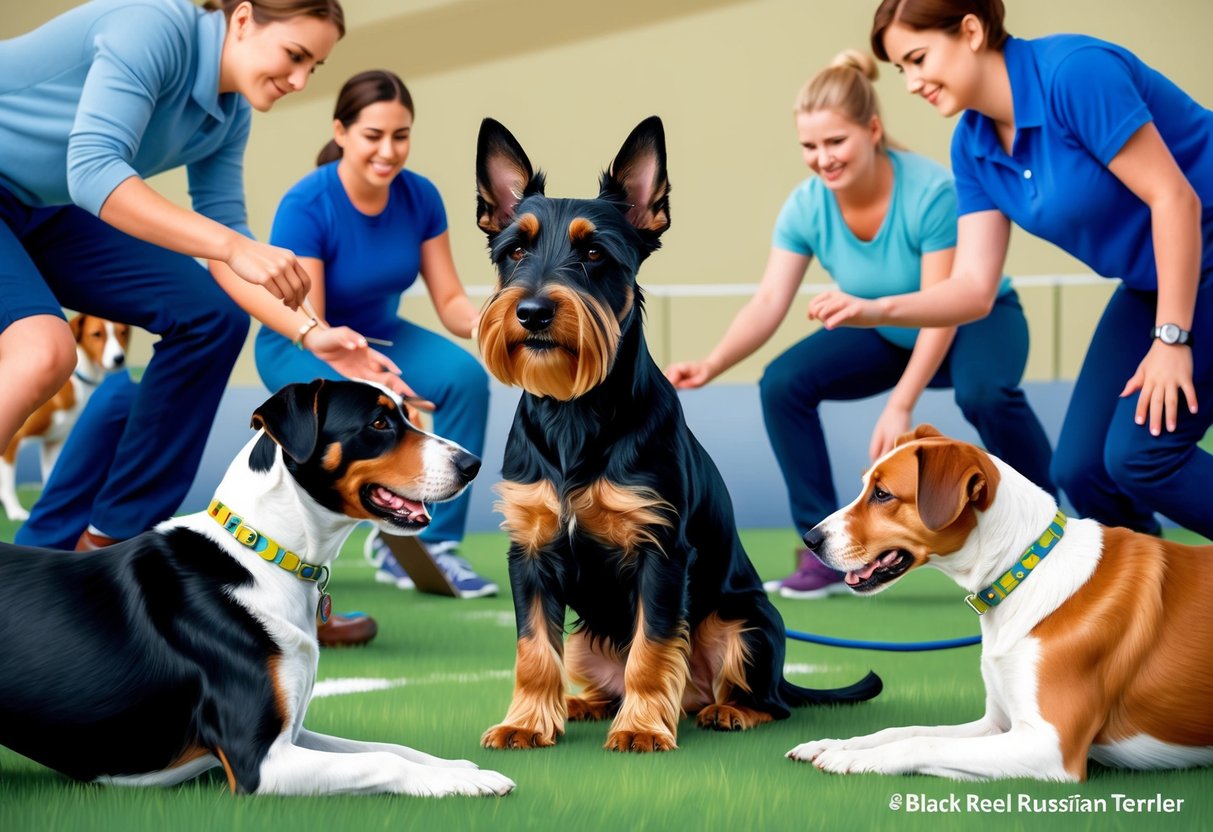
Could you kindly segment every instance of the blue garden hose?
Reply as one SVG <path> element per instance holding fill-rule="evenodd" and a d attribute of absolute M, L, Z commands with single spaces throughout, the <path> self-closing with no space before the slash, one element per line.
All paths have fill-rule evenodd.
<path fill-rule="evenodd" d="M 881 651 L 906 652 L 930 651 L 970 646 L 980 644 L 981 636 L 976 636 L 953 639 L 921 642 L 895 642 L 865 641 L 837 638 L 792 630 L 786 630 L 786 636 L 791 639 L 827 646 Z"/>

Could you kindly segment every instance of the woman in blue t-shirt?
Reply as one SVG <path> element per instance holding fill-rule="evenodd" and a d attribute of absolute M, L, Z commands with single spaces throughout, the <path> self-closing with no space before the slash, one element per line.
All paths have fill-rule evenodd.
<path fill-rule="evenodd" d="M 756 295 L 741 309 L 718 345 L 702 361 L 673 364 L 665 373 L 678 388 L 700 387 L 756 350 L 770 338 L 786 314 L 814 256 L 845 291 L 870 299 L 937 284 L 949 274 L 956 242 L 955 193 L 948 171 L 922 156 L 888 147 L 874 91 L 875 64 L 868 56 L 853 51 L 844 53 L 803 87 L 795 107 L 796 127 L 806 164 L 816 175 L 795 188 L 779 215 L 765 272 Z M 910 429 L 912 411 L 923 388 L 953 387 L 958 405 L 991 451 L 1008 460 L 1043 487 L 1052 490 L 1048 475 L 1050 451 L 1045 433 L 1019 387 L 1028 352 L 1028 331 L 1019 300 L 1006 279 L 1001 279 L 993 312 L 984 321 L 959 328 L 915 329 L 884 327 L 874 330 L 819 330 L 780 355 L 765 370 L 760 386 L 765 425 L 789 492 L 795 528 L 805 532 L 838 508 L 818 407 L 821 401 L 858 399 L 893 390 L 871 436 L 869 452 L 873 461 L 891 449 L 895 439 Z M 846 590 L 841 574 L 828 569 L 806 550 L 800 550 L 797 572 L 767 586 L 790 598 L 815 598 Z"/>
<path fill-rule="evenodd" d="M 1012 222 L 1055 244 L 1104 276 L 1121 278 L 1096 329 L 1074 389 L 1054 458 L 1054 476 L 1080 515 L 1143 532 L 1160 532 L 1154 510 L 1207 537 L 1213 537 L 1213 518 L 1206 491 L 1213 474 L 1213 456 L 1196 446 L 1213 421 L 1213 407 L 1198 411 L 1198 398 L 1213 403 L 1213 349 L 1193 347 L 1194 339 L 1213 337 L 1213 113 L 1124 48 L 1083 35 L 1056 35 L 1033 40 L 1010 38 L 1004 29 L 1002 0 L 885 0 L 876 13 L 872 34 L 873 49 L 904 71 L 910 91 L 927 99 L 944 117 L 964 112 L 953 136 L 952 159 L 958 189 L 959 243 L 951 279 L 929 290 L 874 302 L 837 294 L 815 299 L 810 311 L 828 326 L 950 325 L 980 318 L 990 306 L 1005 259 Z"/>
<path fill-rule="evenodd" d="M 408 89 L 394 73 L 379 69 L 352 76 L 340 91 L 334 113 L 334 139 L 319 153 L 318 167 L 289 190 L 278 207 L 269 239 L 295 252 L 313 281 L 309 298 L 316 315 L 272 307 L 231 280 L 225 286 L 263 325 L 256 338 L 255 359 L 262 380 L 269 389 L 319 377 L 340 378 L 346 370 L 340 361 L 325 360 L 310 351 L 316 337 L 329 338 L 335 328 L 360 341 L 364 338 L 388 343 L 378 348 L 384 370 L 371 379 L 433 403 L 433 430 L 478 455 L 483 451 L 489 401 L 488 377 L 476 358 L 447 339 L 397 316 L 401 296 L 421 275 L 442 324 L 455 336 L 470 338 L 479 315 L 462 286 L 454 266 L 443 202 L 431 181 L 406 169 L 415 109 Z M 477 575 L 454 551 L 463 538 L 469 500 L 466 492 L 458 500 L 433 507 L 433 520 L 420 537 L 464 598 L 495 594 L 497 586 Z M 377 579 L 408 589 L 414 585 L 376 534 L 372 532 L 367 550 L 379 552 Z"/>

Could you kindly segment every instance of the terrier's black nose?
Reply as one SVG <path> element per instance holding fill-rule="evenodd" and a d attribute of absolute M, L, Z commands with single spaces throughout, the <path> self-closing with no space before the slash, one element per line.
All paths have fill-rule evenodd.
<path fill-rule="evenodd" d="M 530 332 L 539 332 L 549 327 L 553 321 L 556 309 L 555 302 L 548 298 L 538 297 L 533 297 L 520 301 L 516 306 L 515 314 L 520 324 Z"/>
<path fill-rule="evenodd" d="M 825 534 L 820 530 L 820 526 L 816 526 L 804 534 L 803 539 L 809 550 L 815 553 L 818 551 L 825 539 Z"/>
<path fill-rule="evenodd" d="M 460 451 L 454 459 L 454 463 L 464 483 L 470 482 L 476 476 L 480 469 L 482 460 L 474 455 L 466 452 Z"/>

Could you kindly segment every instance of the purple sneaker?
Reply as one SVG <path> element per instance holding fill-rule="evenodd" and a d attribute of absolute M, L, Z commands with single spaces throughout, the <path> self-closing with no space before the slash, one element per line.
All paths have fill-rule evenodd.
<path fill-rule="evenodd" d="M 813 553 L 805 548 L 797 551 L 799 558 L 799 565 L 795 572 L 780 581 L 769 582 L 763 586 L 772 591 L 778 590 L 781 597 L 792 599 L 817 599 L 824 598 L 832 594 L 845 594 L 850 592 L 844 581 L 844 573 L 831 569 L 823 564 Z"/>

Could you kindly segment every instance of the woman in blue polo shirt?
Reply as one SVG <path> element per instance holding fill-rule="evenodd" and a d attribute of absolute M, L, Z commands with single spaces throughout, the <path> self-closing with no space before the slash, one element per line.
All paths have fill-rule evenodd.
<path fill-rule="evenodd" d="M 671 365 L 665 373 L 678 388 L 699 387 L 764 345 L 785 317 L 813 256 L 845 290 L 870 298 L 912 291 L 947 278 L 956 244 L 956 197 L 947 169 L 917 154 L 888 147 L 871 79 L 877 74 L 871 57 L 848 50 L 806 84 L 795 103 L 796 129 L 806 164 L 815 174 L 792 191 L 778 217 L 766 269 L 756 295 L 741 309 L 720 342 L 704 360 Z M 818 408 L 822 401 L 860 399 L 893 390 L 872 432 L 868 451 L 874 460 L 891 449 L 896 438 L 910 429 L 912 411 L 924 388 L 954 388 L 957 403 L 986 445 L 1048 490 L 1050 451 L 1045 433 L 1019 386 L 1029 350 L 1025 316 L 1008 279 L 1000 281 L 993 313 L 980 322 L 955 329 L 818 330 L 776 358 L 764 371 L 760 387 L 765 426 L 788 490 L 795 528 L 802 534 L 839 508 Z M 787 598 L 817 598 L 835 592 L 848 592 L 839 574 L 802 548 L 795 573 L 768 586 Z M 992 342 L 1001 346 L 993 357 L 984 347 Z"/>
<path fill-rule="evenodd" d="M 446 338 L 398 317 L 401 296 L 421 275 L 442 325 L 455 336 L 469 338 L 480 315 L 465 293 L 454 266 L 444 206 L 436 187 L 426 178 L 406 169 L 414 115 L 412 97 L 400 78 L 390 71 L 373 70 L 350 77 L 339 93 L 334 112 L 334 139 L 319 153 L 318 167 L 293 186 L 280 202 L 271 231 L 271 242 L 297 252 L 312 281 L 311 299 L 317 313 L 332 324 L 387 343 L 379 349 L 393 366 L 379 380 L 434 404 L 433 430 L 480 456 L 483 450 L 489 403 L 488 376 L 476 358 Z M 339 378 L 350 373 L 313 352 L 314 339 L 326 331 L 302 312 L 289 310 L 237 281 L 219 277 L 238 302 L 264 324 L 256 339 L 256 361 L 261 378 L 269 389 L 318 377 Z M 498 586 L 476 574 L 456 550 L 464 535 L 469 499 L 467 491 L 458 500 L 433 506 L 433 520 L 420 537 L 463 599 L 495 594 Z M 372 559 L 380 566 L 375 578 L 408 589 L 414 584 L 373 531 L 367 542 Z"/>
<path fill-rule="evenodd" d="M 1208 509 L 1207 484 L 1213 480 L 1213 457 L 1196 446 L 1213 420 L 1213 348 L 1192 349 L 1194 340 L 1213 337 L 1213 114 L 1124 48 L 1082 35 L 1056 35 L 1033 40 L 1010 38 L 1004 30 L 1002 0 L 885 0 L 876 13 L 872 34 L 873 50 L 906 73 L 908 87 L 947 117 L 964 111 L 953 137 L 952 158 L 959 200 L 959 242 L 951 279 L 929 290 L 871 302 L 837 294 L 817 299 L 811 311 L 829 326 L 894 324 L 949 325 L 982 317 L 995 297 L 1012 222 L 1064 249 L 1104 276 L 1122 278 L 1094 334 L 1067 413 L 1054 458 L 1054 476 L 1079 513 L 1109 524 L 1157 534 L 1156 510 L 1192 530 L 1213 538 L 1213 513 Z"/>
<path fill-rule="evenodd" d="M 59 390 L 74 371 L 77 351 L 61 306 L 140 326 L 161 336 L 129 415 L 130 419 L 92 510 L 93 521 L 78 544 L 85 549 L 139 533 L 172 512 L 156 496 L 169 484 L 190 484 L 228 376 L 244 341 L 248 320 L 194 260 L 195 256 L 225 263 L 243 280 L 270 290 L 279 303 L 298 304 L 306 294 L 309 279 L 290 251 L 251 240 L 243 197 L 242 164 L 252 109 L 269 110 L 279 97 L 303 88 L 312 69 L 325 58 L 344 30 L 338 0 L 245 0 L 208 12 L 185 0 L 95 0 L 70 11 L 30 33 L 0 43 L 0 355 L 0 447 L 5 444 L 30 413 Z M 147 186 L 144 177 L 182 166 L 187 166 L 194 211 L 178 207 Z"/>

